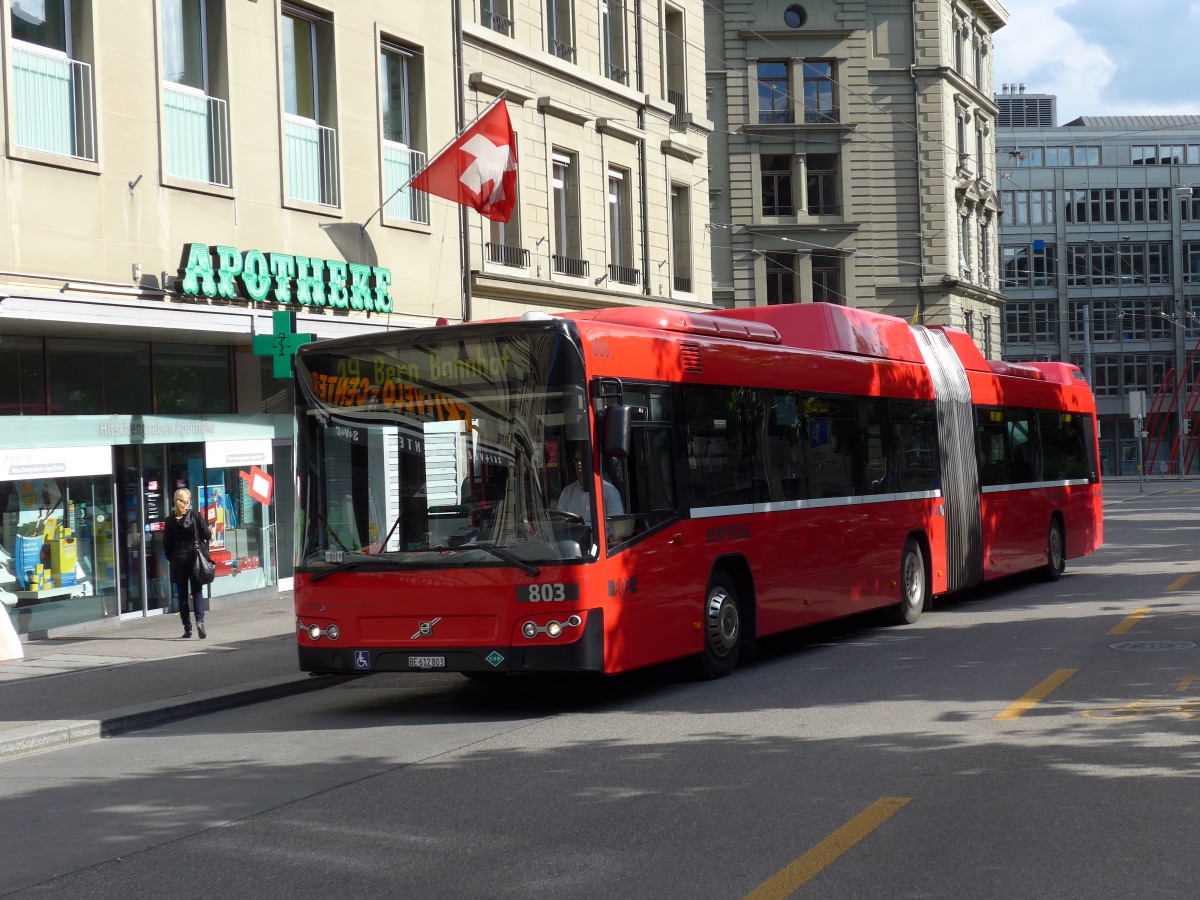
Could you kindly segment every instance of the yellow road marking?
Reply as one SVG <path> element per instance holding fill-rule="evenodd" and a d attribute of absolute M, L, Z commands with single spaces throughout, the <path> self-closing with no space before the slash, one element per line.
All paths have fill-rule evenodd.
<path fill-rule="evenodd" d="M 1134 627 L 1139 621 L 1152 611 L 1149 609 L 1137 609 L 1130 614 L 1120 623 L 1112 628 L 1107 634 L 1111 636 L 1124 634 Z"/>
<path fill-rule="evenodd" d="M 1166 590 L 1171 591 L 1178 590 L 1191 581 L 1195 577 L 1194 573 L 1181 576 L 1169 585 Z"/>
<path fill-rule="evenodd" d="M 1191 675 L 1189 676 L 1184 676 L 1180 681 L 1177 691 L 1181 692 L 1185 690 L 1195 681 L 1200 681 L 1200 676 Z"/>
<path fill-rule="evenodd" d="M 1009 720 L 1018 718 L 1031 709 L 1079 670 L 1073 669 L 1060 669 L 1040 683 L 1015 702 L 994 717 L 998 720 Z"/>
<path fill-rule="evenodd" d="M 778 873 L 746 896 L 745 900 L 780 900 L 787 897 L 853 847 L 907 804 L 912 798 L 898 797 L 886 797 L 878 800 Z"/>

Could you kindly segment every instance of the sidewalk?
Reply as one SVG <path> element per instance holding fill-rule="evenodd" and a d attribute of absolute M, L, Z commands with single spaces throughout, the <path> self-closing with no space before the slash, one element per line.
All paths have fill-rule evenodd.
<path fill-rule="evenodd" d="M 276 698 L 341 683 L 341 677 L 312 677 L 298 670 L 291 592 L 270 599 L 218 607 L 206 614 L 208 638 L 184 640 L 178 614 L 132 620 L 23 644 L 25 659 L 0 663 L 0 759 L 95 739 L 203 713 Z"/>

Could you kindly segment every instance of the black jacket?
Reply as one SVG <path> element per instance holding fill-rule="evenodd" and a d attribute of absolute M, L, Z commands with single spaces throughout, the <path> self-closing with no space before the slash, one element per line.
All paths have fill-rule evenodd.
<path fill-rule="evenodd" d="M 166 519 L 163 540 L 164 552 L 170 562 L 173 576 L 191 571 L 193 563 L 193 555 L 198 546 L 197 532 L 201 541 L 206 543 L 211 540 L 211 531 L 204 519 L 193 510 L 189 510 L 181 520 L 172 515 Z"/>

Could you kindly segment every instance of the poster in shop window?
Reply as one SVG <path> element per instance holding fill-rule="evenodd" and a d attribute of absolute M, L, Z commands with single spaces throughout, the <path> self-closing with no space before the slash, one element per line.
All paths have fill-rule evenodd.
<path fill-rule="evenodd" d="M 225 530 L 227 521 L 226 498 L 225 486 L 220 484 L 202 486 L 199 491 L 200 497 L 200 511 L 204 516 L 211 532 L 210 550 L 220 550 L 225 548 Z"/>

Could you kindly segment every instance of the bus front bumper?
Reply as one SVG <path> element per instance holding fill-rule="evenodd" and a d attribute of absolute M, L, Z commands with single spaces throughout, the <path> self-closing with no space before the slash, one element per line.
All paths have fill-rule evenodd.
<path fill-rule="evenodd" d="M 377 672 L 496 672 L 502 673 L 604 671 L 603 612 L 597 609 L 589 611 L 582 635 L 570 643 L 531 643 L 527 645 L 493 646 L 475 648 L 423 646 L 401 648 L 298 645 L 299 670 L 319 674 L 367 674 Z"/>

